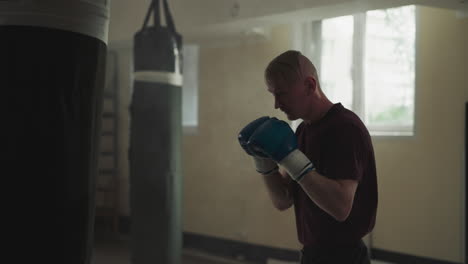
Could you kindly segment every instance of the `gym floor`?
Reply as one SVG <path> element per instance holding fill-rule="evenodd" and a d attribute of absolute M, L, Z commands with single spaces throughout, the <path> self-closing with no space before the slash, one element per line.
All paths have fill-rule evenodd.
<path fill-rule="evenodd" d="M 91 264 L 130 264 L 130 255 L 127 238 L 123 237 L 108 236 L 104 237 L 95 238 L 95 243 L 92 261 Z M 184 249 L 182 253 L 182 264 L 257 264 L 254 263 L 243 261 L 227 259 L 188 249 Z M 286 262 L 272 259 L 265 264 L 298 264 L 293 262 Z M 393 264 L 390 263 L 372 260 L 371 264 Z"/>

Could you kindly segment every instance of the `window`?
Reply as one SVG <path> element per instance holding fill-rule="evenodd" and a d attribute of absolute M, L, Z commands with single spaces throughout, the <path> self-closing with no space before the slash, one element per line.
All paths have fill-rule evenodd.
<path fill-rule="evenodd" d="M 387 132 L 398 132 L 402 134 L 413 134 L 415 90 L 415 10 L 414 6 L 403 7 L 385 10 L 378 10 L 367 12 L 366 23 L 364 71 L 365 102 L 365 111 L 364 115 L 366 123 L 375 134 L 381 134 Z"/>
<path fill-rule="evenodd" d="M 359 115 L 369 129 L 371 135 L 413 135 L 414 131 L 415 71 L 415 6 L 404 6 L 402 7 L 369 11 L 365 13 L 333 18 L 312 22 L 311 32 L 309 36 L 302 36 L 311 40 L 309 42 L 302 40 L 301 43 L 307 43 L 302 52 L 311 57 L 318 70 L 322 88 L 328 97 L 334 102 L 339 102 Z"/>
<path fill-rule="evenodd" d="M 321 65 L 319 66 L 320 81 L 326 95 L 333 101 L 341 102 L 346 108 L 352 108 L 353 98 L 353 77 L 351 73 L 353 62 L 353 16 L 345 16 L 336 18 L 324 20 L 322 23 L 321 34 L 321 48 Z"/>

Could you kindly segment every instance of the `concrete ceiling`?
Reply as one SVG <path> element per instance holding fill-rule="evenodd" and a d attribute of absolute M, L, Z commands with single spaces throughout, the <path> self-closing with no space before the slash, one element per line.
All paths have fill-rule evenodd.
<path fill-rule="evenodd" d="M 276 24 L 290 23 L 296 21 L 313 20 L 356 13 L 369 10 L 415 4 L 436 7 L 453 9 L 460 13 L 462 17 L 468 15 L 468 0 L 168 0 L 171 11 L 178 31 L 187 39 L 214 38 L 220 38 L 228 36 L 237 36 L 251 32 L 253 28 L 266 27 Z M 131 41 L 135 32 L 141 28 L 147 10 L 151 0 L 111 0 L 111 13 L 109 35 L 109 42 Z"/>

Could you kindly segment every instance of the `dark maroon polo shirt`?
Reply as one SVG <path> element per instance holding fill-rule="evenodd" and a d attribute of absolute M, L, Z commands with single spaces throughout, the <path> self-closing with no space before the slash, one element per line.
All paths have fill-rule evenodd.
<path fill-rule="evenodd" d="M 299 148 L 312 162 L 316 167 L 319 174 L 332 179 L 353 179 L 359 182 L 355 195 L 352 209 L 348 218 L 343 222 L 339 222 L 316 205 L 296 182 L 292 182 L 290 187 L 294 198 L 294 203 L 298 236 L 299 241 L 306 246 L 328 246 L 351 245 L 356 243 L 374 228 L 376 216 L 378 197 L 375 160 L 373 147 L 368 130 L 358 116 L 337 102 L 322 119 L 313 124 L 301 123 L 296 131 Z"/>

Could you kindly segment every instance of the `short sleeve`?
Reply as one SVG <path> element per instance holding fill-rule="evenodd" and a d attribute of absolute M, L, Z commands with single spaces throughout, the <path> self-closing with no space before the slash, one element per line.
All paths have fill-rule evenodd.
<path fill-rule="evenodd" d="M 327 138 L 328 138 L 326 145 L 324 146 L 323 167 L 321 170 L 325 176 L 334 179 L 353 179 L 359 181 L 362 179 L 364 165 L 366 157 L 365 148 L 366 143 L 364 139 L 363 132 L 357 127 L 351 124 L 350 125 L 346 125 L 331 131 Z"/>

